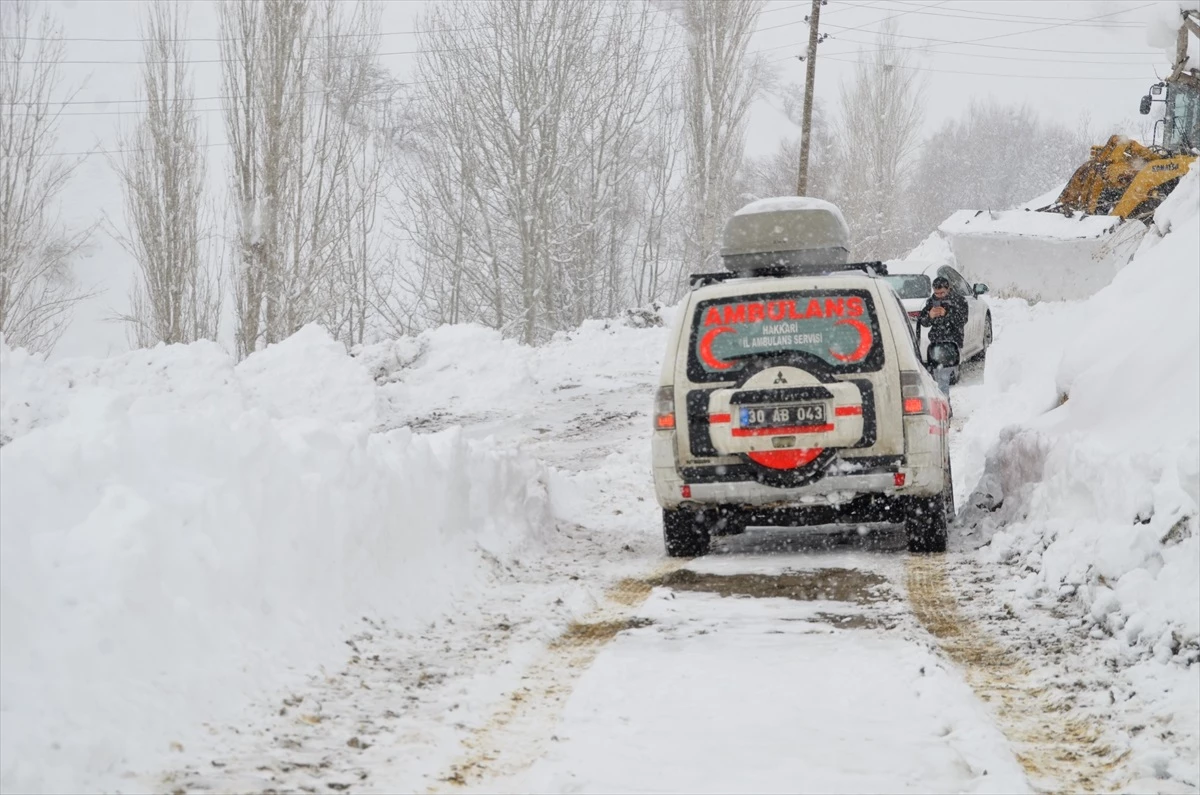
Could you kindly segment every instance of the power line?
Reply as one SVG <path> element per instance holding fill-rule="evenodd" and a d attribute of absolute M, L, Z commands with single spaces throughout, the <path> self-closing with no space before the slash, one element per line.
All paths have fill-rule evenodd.
<path fill-rule="evenodd" d="M 1156 65 L 1159 61 L 1155 60 L 1132 62 L 1117 62 L 1110 60 L 1060 59 L 1041 58 L 1024 56 L 1015 56 L 995 55 L 983 53 L 963 53 L 944 51 L 928 51 L 928 54 L 936 56 L 953 56 L 971 58 L 993 59 L 1028 62 L 1038 62 L 1064 64 L 1076 64 L 1122 66 L 1149 66 Z M 853 39 L 846 39 L 845 43 L 872 45 L 876 42 Z M 847 51 L 845 52 L 832 53 L 829 55 L 853 55 L 858 51 Z M 877 48 L 864 52 L 878 52 L 883 50 Z M 950 44 L 955 43 L 945 40 L 934 40 Z M 840 36 L 830 36 L 835 40 L 840 40 Z"/>
<path fill-rule="evenodd" d="M 811 127 L 813 103 L 815 88 L 817 59 L 819 45 L 829 36 L 819 31 L 820 10 L 825 0 L 813 0 L 810 14 L 806 19 L 810 27 L 807 53 L 805 57 L 805 78 L 804 97 L 801 126 L 801 143 L 796 195 L 803 196 L 807 193 L 809 158 L 812 133 Z M 852 31 L 864 27 L 878 25 L 913 12 L 919 9 L 908 9 L 857 27 L 843 28 Z M 945 4 L 949 0 L 937 0 L 937 2 L 919 8 L 937 7 Z"/>
<path fill-rule="evenodd" d="M 1037 28 L 1021 31 L 994 35 L 959 43 L 971 43 L 988 41 L 996 39 L 1038 32 L 1070 26 L 1077 24 L 1077 21 L 1066 21 Z M 1133 8 L 1095 16 L 1091 19 L 1100 19 L 1147 8 L 1152 7 L 1155 3 L 1147 3 Z"/>
<path fill-rule="evenodd" d="M 935 52 L 930 47 L 954 45 L 984 47 L 1042 52 L 1089 54 L 1103 54 L 1092 51 L 1047 50 L 1006 45 L 983 44 L 982 42 L 1010 36 L 1026 34 L 1076 24 L 1072 19 L 1042 28 L 984 37 L 980 39 L 958 41 L 894 34 L 900 37 L 932 42 L 936 44 L 886 49 L 918 50 L 935 55 L 942 55 L 1036 61 L 1049 59 L 1036 59 L 1008 58 L 970 53 Z M 1145 77 L 1121 77 L 1042 75 L 1023 75 L 1017 74 L 936 69 L 927 67 L 900 65 L 902 68 L 937 73 L 1020 79 L 1089 80 L 1145 80 Z M 917 9 L 911 9 L 856 27 L 831 25 L 845 32 L 851 32 L 875 25 L 897 16 L 940 5 L 948 0 L 942 2 L 924 5 Z M 142 151 L 135 149 L 112 149 L 65 153 L 51 153 L 46 156 L 83 157 L 99 154 L 118 154 Z M 142 115 L 137 110 L 102 110 L 104 111 L 65 112 L 58 114 L 63 116 Z M 89 101 L 73 100 L 65 102 L 60 105 L 147 104 L 147 99 L 126 100 L 99 100 Z M 838 62 L 855 63 L 859 61 L 839 57 L 851 53 L 835 53 L 822 56 Z M 792 47 L 793 43 L 756 50 L 748 54 L 754 55 Z M 757 29 L 756 32 L 802 24 L 802 20 Z M 224 101 L 231 98 L 224 96 L 196 97 L 194 101 Z M 398 85 L 408 87 L 428 84 L 432 81 L 398 81 Z M 882 10 L 896 10 L 862 4 L 849 4 L 834 11 L 855 7 L 870 7 Z M 1149 4 L 1097 17 L 1101 18 L 1146 8 Z M 684 44 L 658 49 L 654 54 L 686 48 Z M 222 108 L 194 108 L 196 113 L 221 112 Z M 768 10 L 763 14 L 796 7 L 806 4 L 798 3 L 792 5 Z M 228 146 L 228 142 L 201 145 L 205 148 Z M 1056 63 L 1100 63 L 1104 62 L 1061 60 Z M 322 90 L 295 92 L 289 95 L 324 93 Z M 772 61 L 793 60 L 794 55 Z M 382 89 L 379 93 L 384 93 L 390 89 Z M 867 43 L 854 40 L 850 43 Z M 121 63 L 141 63 L 137 62 L 116 62 Z M 19 103 L 6 103 L 14 106 Z"/>
<path fill-rule="evenodd" d="M 467 25 L 462 28 L 432 28 L 428 30 L 390 30 L 360 34 L 321 34 L 307 38 L 364 38 L 368 36 L 415 36 L 421 34 L 451 34 L 468 30 L 493 30 L 492 25 Z M 45 41 L 82 42 L 98 44 L 135 44 L 158 40 L 154 38 L 137 37 L 131 38 L 117 38 L 90 36 L 0 36 L 0 40 L 7 38 L 21 38 L 25 41 Z M 198 37 L 168 38 L 169 43 L 217 43 L 234 41 L 222 36 L 196 36 Z M 757 15 L 779 12 L 805 5 L 801 2 L 793 2 L 792 5 L 769 8 Z M 606 17 L 600 17 L 599 22 L 616 17 L 616 13 Z"/>
<path fill-rule="evenodd" d="M 1076 50 L 1068 50 L 1057 48 L 1037 48 L 1012 45 L 984 44 L 918 36 L 900 33 L 895 33 L 894 35 L 900 38 L 936 42 L 943 44 L 970 46 L 980 48 L 1009 50 L 1044 53 L 1073 54 L 1088 55 L 1127 56 L 1132 57 L 1153 55 L 1160 56 L 1161 53 L 1149 51 L 1120 53 L 1108 51 Z M 920 46 L 908 49 L 921 49 Z"/>
<path fill-rule="evenodd" d="M 154 150 L 139 148 L 121 148 L 119 149 L 106 149 L 104 150 L 96 149 L 85 151 L 59 153 L 61 152 L 46 153 L 38 157 L 88 157 L 96 155 L 109 155 L 130 153 L 149 152 Z M 230 146 L 229 142 L 218 142 L 212 143 L 195 144 L 197 148 L 205 149 Z"/>
<path fill-rule="evenodd" d="M 141 116 L 142 112 L 138 110 L 99 110 L 97 111 L 67 111 L 54 114 L 58 116 Z M 752 51 L 746 54 L 752 56 L 793 47 L 792 42 Z M 94 101 L 68 101 L 61 103 L 52 103 L 55 107 L 82 104 L 106 104 L 102 99 Z M 193 97 L 194 102 L 209 101 L 227 101 L 235 98 L 228 96 Z M 191 113 L 216 113 L 225 110 L 221 107 L 191 108 Z M 405 87 L 427 85 L 434 81 L 398 81 L 397 87 Z M 286 93 L 286 97 L 326 93 L 321 89 Z M 146 104 L 150 101 L 146 99 L 134 99 L 132 100 L 112 100 L 107 102 L 126 104 Z M 663 48 L 655 51 L 650 55 L 686 48 L 686 44 Z M 384 88 L 371 94 L 381 95 L 388 93 L 392 88 Z M 62 156 L 85 156 L 89 153 L 63 153 Z M 96 152 L 96 154 L 107 153 L 118 153 L 132 150 L 114 150 L 110 152 Z M 10 106 L 19 106 L 21 103 L 4 103 Z M 786 24 L 801 24 L 801 21 Z M 786 25 L 771 26 L 782 27 Z"/>
<path fill-rule="evenodd" d="M 1039 24 L 1047 22 L 1067 23 L 1081 27 L 1093 27 L 1114 29 L 1119 28 L 1143 28 L 1144 23 L 1133 21 L 1115 21 L 1107 23 L 1095 23 L 1089 20 L 1096 18 L 1076 19 L 1053 17 L 1041 17 L 1030 15 L 1020 15 L 976 10 L 972 8 L 954 8 L 937 11 L 930 11 L 922 9 L 912 11 L 911 13 L 948 18 L 964 19 L 1015 24 Z M 868 3 L 848 3 L 850 7 L 886 10 L 895 10 L 889 8 Z M 1136 9 L 1128 9 L 1115 14 L 1128 13 Z M 909 5 L 903 0 L 895 0 L 902 5 Z M 962 13 L 947 13 L 951 11 L 957 11 Z"/>
<path fill-rule="evenodd" d="M 898 50 L 918 50 L 926 54 L 1035 62 L 1097 64 L 1123 66 L 1133 66 L 1152 65 L 1152 62 L 1137 63 L 1133 62 L 1091 61 L 1068 59 L 1045 59 L 936 51 L 933 47 L 954 45 L 1003 48 L 1010 49 L 1002 45 L 991 45 L 980 43 L 998 38 L 1036 32 L 1075 24 L 1076 20 L 1066 20 L 1038 29 L 1012 32 L 963 41 L 933 39 L 896 33 L 898 37 L 934 42 L 930 45 L 879 48 L 859 52 L 865 54 Z M 1144 76 L 1117 76 L 1026 75 L 985 72 L 966 72 L 958 70 L 941 70 L 927 67 L 911 66 L 900 66 L 903 68 L 930 72 L 1021 79 L 1100 80 L 1146 80 Z M 830 25 L 844 33 L 856 31 L 879 24 L 900 14 L 896 14 L 854 27 Z M 821 55 L 832 60 L 847 63 L 859 63 L 839 56 L 854 54 L 838 52 Z M 896 10 L 880 6 L 861 4 L 849 4 L 855 7 L 867 7 L 880 10 Z M 935 3 L 906 11 L 901 13 L 916 13 L 939 4 Z M 1147 4 L 1115 13 L 1126 13 L 1144 8 L 1152 4 Z M 850 43 L 874 43 L 850 39 Z M 1045 52 L 1064 52 L 1060 50 L 1045 50 Z M 1092 19 L 1115 15 L 1107 14 Z M 1012 49 L 1034 49 L 1012 47 Z"/>
<path fill-rule="evenodd" d="M 1115 53 L 1099 51 L 1048 49 L 957 41 L 895 33 L 897 37 L 921 41 L 936 42 L 942 44 L 1041 53 L 1124 56 L 1156 55 L 1158 53 Z M 1062 59 L 1017 58 L 979 53 L 962 53 L 933 50 L 921 47 L 906 48 L 916 50 L 932 55 L 938 55 L 1005 60 L 1023 60 L 1031 62 L 1130 65 L 1152 65 L 1158 61 L 1142 62 L 1143 63 Z M 112 100 L 70 100 L 55 104 L 59 106 L 122 105 L 143 105 L 148 103 L 148 99 L 116 99 Z M 104 110 L 88 112 L 66 112 L 58 115 L 75 116 L 104 115 L 138 115 L 138 111 Z M 224 102 L 232 97 L 218 95 L 192 98 L 196 102 Z M 323 93 L 322 89 L 287 93 L 287 97 Z M 426 81 L 398 81 L 398 86 L 407 87 L 427 84 Z M 837 39 L 844 33 L 859 29 L 833 25 L 843 32 L 833 37 Z M 785 45 L 757 51 L 753 54 L 781 49 L 792 45 Z M 829 53 L 829 57 L 852 55 L 854 52 Z M 848 43 L 871 44 L 876 42 L 848 39 Z M 196 108 L 201 112 L 217 111 L 221 108 Z M 772 61 L 776 63 L 792 60 L 794 55 Z M 880 50 L 873 49 L 859 52 L 872 53 Z M 759 29 L 765 31 L 780 26 Z M 19 105 L 15 102 L 0 104 Z M 848 6 L 844 6 L 837 10 L 845 10 Z"/>
<path fill-rule="evenodd" d="M 142 65 L 145 60 L 29 60 L 27 61 L 6 61 L 2 63 L 13 63 L 47 65 L 55 64 L 70 65 Z M 387 57 L 422 54 L 434 54 L 448 52 L 475 52 L 491 49 L 487 47 L 474 47 L 472 48 L 443 48 L 428 50 L 417 49 L 375 53 L 374 57 Z M 217 58 L 213 59 L 196 59 L 182 60 L 174 63 L 185 66 L 208 64 L 241 63 L 230 59 Z M 341 59 L 360 57 L 359 53 L 346 53 L 341 55 L 322 56 Z"/>
<path fill-rule="evenodd" d="M 1068 21 L 1032 29 L 992 35 L 963 41 L 947 41 L 943 43 L 917 46 L 891 47 L 888 50 L 928 50 L 928 48 L 952 45 L 968 45 L 1008 37 L 1022 35 L 1070 26 L 1075 23 Z M 1147 3 L 1136 7 L 1093 17 L 1093 19 L 1097 19 L 1151 7 L 1154 3 Z"/>
<path fill-rule="evenodd" d="M 16 63 L 48 65 L 52 64 L 75 65 L 142 65 L 145 60 L 30 60 L 28 61 L 7 61 L 3 63 Z M 374 57 L 386 57 L 423 54 L 490 51 L 490 45 L 481 47 L 422 49 L 375 53 Z M 220 58 L 214 59 L 197 59 L 183 60 L 175 62 L 182 66 L 189 66 L 201 64 L 220 64 L 241 62 Z M 804 23 L 803 19 L 755 29 L 755 33 Z M 361 53 L 347 53 L 343 55 L 327 55 L 322 57 L 343 58 L 351 58 L 360 57 Z M 686 48 L 686 44 L 664 48 L 656 52 L 665 52 Z M 672 25 L 663 25 L 650 28 L 648 30 L 663 30 L 673 27 Z"/>
<path fill-rule="evenodd" d="M 919 13 L 918 9 L 903 11 L 877 20 L 853 27 L 847 27 L 834 25 L 833 27 L 837 27 L 847 31 L 861 30 L 868 27 L 872 27 L 892 19 L 912 13 Z M 920 8 L 931 8 L 943 5 L 950 0 L 941 0 Z M 893 9 L 885 9 L 882 7 L 873 7 L 882 10 L 895 10 Z"/>
<path fill-rule="evenodd" d="M 326 39 L 361 38 L 373 36 L 380 37 L 485 30 L 494 30 L 489 25 L 421 30 L 403 30 L 379 32 L 332 34 L 318 34 L 309 36 L 310 39 Z M 117 44 L 140 43 L 158 40 L 143 37 L 121 38 L 99 37 L 28 37 L 4 35 L 0 39 L 21 39 L 31 41 L 56 41 L 86 43 L 110 43 Z M 224 37 L 185 37 L 167 39 L 171 43 L 222 43 L 234 40 Z M 779 12 L 806 5 L 806 3 L 796 3 L 761 11 L 758 16 Z M 601 17 L 598 21 L 613 19 L 616 15 Z M 127 62 L 103 62 L 107 63 L 129 63 Z M 662 29 L 668 26 L 653 29 Z"/>
<path fill-rule="evenodd" d="M 121 100 L 71 100 L 60 103 L 54 103 L 56 107 L 69 105 L 146 104 L 150 101 L 146 99 L 123 99 Z M 56 114 L 60 116 L 108 116 L 141 115 L 139 110 L 98 110 L 96 111 L 67 111 Z M 803 19 L 755 29 L 755 33 L 802 24 Z M 220 95 L 214 96 L 192 98 L 196 102 L 216 101 L 223 102 L 232 99 L 232 97 Z M 687 43 L 663 48 L 649 54 L 654 55 L 687 48 Z M 429 81 L 397 81 L 397 87 L 408 87 L 429 84 Z M 763 52 L 769 52 L 790 47 L 791 43 L 753 51 L 748 55 L 756 55 Z M 322 89 L 288 93 L 286 97 L 325 93 Z M 193 108 L 193 112 L 220 112 L 222 107 L 206 108 Z M 800 3 L 771 10 L 783 10 L 805 4 Z M 22 103 L 8 102 L 0 105 L 18 106 Z M 375 93 L 386 93 L 391 89 L 385 88 Z M 142 63 L 138 62 L 103 62 L 106 63 Z"/>
<path fill-rule="evenodd" d="M 949 74 L 975 76 L 998 77 L 1017 79 L 1079 80 L 1099 80 L 1103 81 L 1124 80 L 1135 80 L 1144 82 L 1147 78 L 1143 76 L 1115 76 L 1111 77 L 1101 76 L 1030 75 L 1003 73 L 975 72 L 956 70 L 935 69 L 926 67 L 897 64 L 888 64 L 892 67 L 920 71 Z M 833 56 L 822 56 L 830 59 L 845 63 L 856 64 L 862 62 L 857 60 L 850 60 Z"/>

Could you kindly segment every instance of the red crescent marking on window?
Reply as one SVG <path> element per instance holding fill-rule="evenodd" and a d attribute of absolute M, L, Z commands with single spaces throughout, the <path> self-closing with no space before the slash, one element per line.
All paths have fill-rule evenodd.
<path fill-rule="evenodd" d="M 712 345 L 716 336 L 723 333 L 736 333 L 733 328 L 722 326 L 710 330 L 703 336 L 698 346 L 698 354 L 702 361 L 711 368 L 717 370 L 724 370 L 732 368 L 734 364 L 717 359 L 712 353 Z"/>
<path fill-rule="evenodd" d="M 872 346 L 872 335 L 869 327 L 860 321 L 852 319 L 846 319 L 835 322 L 835 325 L 852 325 L 860 336 L 859 346 L 851 353 L 847 355 L 840 354 L 830 349 L 831 355 L 841 361 L 852 362 L 861 360 L 868 354 Z"/>

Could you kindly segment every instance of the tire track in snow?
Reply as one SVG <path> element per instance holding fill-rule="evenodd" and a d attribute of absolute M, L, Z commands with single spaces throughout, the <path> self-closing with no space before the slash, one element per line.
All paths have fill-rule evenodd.
<path fill-rule="evenodd" d="M 623 579 L 606 592 L 604 602 L 583 620 L 572 624 L 548 646 L 547 653 L 524 674 L 521 686 L 507 695 L 488 720 L 464 740 L 465 752 L 428 792 L 456 791 L 485 783 L 494 788 L 497 781 L 508 779 L 533 765 L 544 753 L 548 743 L 556 740 L 552 732 L 576 682 L 607 643 L 622 630 L 638 626 L 635 616 L 637 610 L 664 576 L 685 566 L 688 559 L 667 561 L 641 579 Z"/>
<path fill-rule="evenodd" d="M 935 637 L 942 651 L 964 670 L 968 683 L 995 715 L 1033 786 L 1043 792 L 1100 792 L 1117 790 L 1121 784 L 1115 772 L 1128 754 L 1117 754 L 1102 741 L 1103 727 L 1097 723 L 1071 717 L 1068 706 L 1035 681 L 1031 667 L 962 614 L 942 556 L 909 556 L 906 562 L 906 583 L 911 606 L 920 623 Z"/>

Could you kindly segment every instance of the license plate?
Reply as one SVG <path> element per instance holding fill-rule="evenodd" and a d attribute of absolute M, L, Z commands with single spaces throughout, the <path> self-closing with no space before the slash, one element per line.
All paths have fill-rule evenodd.
<path fill-rule="evenodd" d="M 744 428 L 761 428 L 802 427 L 818 425 L 824 425 L 826 420 L 825 404 L 804 404 L 788 406 L 757 406 L 740 408 L 740 425 Z"/>

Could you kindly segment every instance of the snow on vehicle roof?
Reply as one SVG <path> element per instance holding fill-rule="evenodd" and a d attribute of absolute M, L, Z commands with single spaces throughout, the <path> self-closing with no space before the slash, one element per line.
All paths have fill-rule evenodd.
<path fill-rule="evenodd" d="M 887 262 L 888 275 L 914 275 L 927 274 L 947 264 L 943 262 L 916 260 L 898 260 Z"/>
<path fill-rule="evenodd" d="M 784 196 L 760 199 L 750 203 L 736 211 L 735 216 L 741 216 L 762 213 L 802 210 L 826 210 L 836 215 L 841 222 L 845 224 L 844 218 L 839 208 L 835 204 L 818 198 L 798 196 Z"/>
<path fill-rule="evenodd" d="M 938 228 L 944 235 L 990 235 L 1023 236 L 1064 240 L 1074 240 L 1098 237 L 1110 233 L 1123 222 L 1118 216 L 1095 215 L 1082 215 L 1071 218 L 1057 213 L 1020 210 L 1006 211 L 990 211 L 960 210 L 949 217 Z"/>
<path fill-rule="evenodd" d="M 841 271 L 843 272 L 801 274 L 774 277 L 750 276 L 729 279 L 698 287 L 692 292 L 697 300 L 744 295 L 757 292 L 766 293 L 822 288 L 835 289 L 847 289 L 860 288 L 871 283 L 875 278 L 861 271 Z"/>

